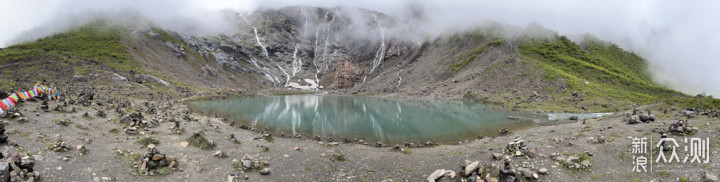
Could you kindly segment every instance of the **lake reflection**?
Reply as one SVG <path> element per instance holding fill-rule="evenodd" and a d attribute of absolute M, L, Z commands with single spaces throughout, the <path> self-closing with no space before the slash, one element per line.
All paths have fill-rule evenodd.
<path fill-rule="evenodd" d="M 267 96 L 236 99 L 201 101 L 194 102 L 190 105 L 195 109 L 207 113 L 216 113 L 220 116 L 243 122 L 257 128 L 268 128 L 277 135 L 281 130 L 287 134 L 300 134 L 306 137 L 311 137 L 317 135 L 324 138 L 332 137 L 339 141 L 343 138 L 354 138 L 363 139 L 369 142 L 377 140 L 389 143 L 416 142 L 423 142 L 428 141 L 444 143 L 456 142 L 468 138 L 472 138 L 480 135 L 485 136 L 496 135 L 499 129 L 503 127 L 513 128 L 526 127 L 535 124 L 529 120 L 510 120 L 507 116 L 515 116 L 536 117 L 494 109 L 488 106 L 476 103 L 458 101 L 438 100 L 400 100 L 370 97 L 344 96 L 290 95 L 288 96 Z"/>

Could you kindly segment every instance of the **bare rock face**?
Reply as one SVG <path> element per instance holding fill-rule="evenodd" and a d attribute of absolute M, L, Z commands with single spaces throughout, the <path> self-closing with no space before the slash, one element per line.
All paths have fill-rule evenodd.
<path fill-rule="evenodd" d="M 325 82 L 321 83 L 324 85 L 327 85 L 326 88 L 335 89 L 339 89 L 353 87 L 355 83 L 362 81 L 363 75 L 366 75 L 369 70 L 363 68 L 358 65 L 351 62 L 347 60 L 342 60 L 337 63 L 337 67 L 334 73 L 325 77 Z"/>

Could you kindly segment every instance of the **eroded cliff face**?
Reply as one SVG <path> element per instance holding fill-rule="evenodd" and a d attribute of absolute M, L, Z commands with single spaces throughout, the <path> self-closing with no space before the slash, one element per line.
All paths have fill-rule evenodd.
<path fill-rule="evenodd" d="M 213 60 L 224 70 L 257 74 L 263 78 L 262 83 L 267 86 L 283 87 L 295 85 L 307 79 L 320 84 L 317 89 L 335 89 L 352 87 L 380 69 L 386 59 L 402 55 L 417 46 L 415 42 L 403 41 L 385 28 L 393 28 L 396 24 L 391 17 L 367 10 L 347 10 L 339 8 L 332 9 L 311 7 L 288 7 L 283 9 L 259 11 L 247 13 L 228 12 L 229 21 L 233 21 L 239 28 L 237 32 L 231 32 L 226 35 L 201 37 L 183 33 L 173 34 L 180 42 L 166 41 L 168 46 L 182 59 L 187 55 L 180 44 L 185 44 L 205 60 Z M 206 66 L 203 70 L 212 70 L 210 66 Z"/>

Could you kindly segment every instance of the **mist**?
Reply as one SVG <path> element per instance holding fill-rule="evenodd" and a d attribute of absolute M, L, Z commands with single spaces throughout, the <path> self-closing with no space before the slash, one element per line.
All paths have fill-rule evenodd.
<path fill-rule="evenodd" d="M 126 17 L 132 11 L 149 19 L 155 25 L 178 32 L 192 31 L 199 34 L 211 35 L 233 30 L 233 26 L 224 21 L 222 10 L 251 11 L 297 5 L 329 7 L 342 7 L 346 9 L 366 8 L 397 18 L 397 24 L 405 24 L 427 36 L 437 36 L 448 30 L 461 30 L 478 26 L 484 22 L 493 21 L 508 25 L 524 27 L 533 22 L 566 35 L 590 34 L 601 39 L 615 43 L 623 48 L 637 53 L 649 61 L 648 71 L 652 74 L 656 82 L 692 95 L 702 93 L 720 97 L 720 73 L 720 55 L 715 53 L 720 50 L 720 25 L 714 21 L 714 17 L 720 17 L 720 1 L 670 1 L 642 0 L 633 1 L 613 0 L 580 1 L 570 0 L 538 1 L 527 0 L 501 1 L 439 0 L 417 1 L 408 0 L 388 1 L 384 0 L 342 1 L 314 0 L 304 1 L 279 0 L 271 1 L 193 0 L 122 1 L 63 0 L 14 1 L 2 0 L 0 8 L 0 47 L 6 47 L 17 43 L 47 36 L 93 20 L 98 17 Z"/>

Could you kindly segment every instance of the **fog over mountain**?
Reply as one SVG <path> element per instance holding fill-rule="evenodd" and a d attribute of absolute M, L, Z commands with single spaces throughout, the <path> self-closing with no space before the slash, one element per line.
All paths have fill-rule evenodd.
<path fill-rule="evenodd" d="M 362 1 L 329 1 L 323 0 L 293 1 L 289 0 L 269 1 L 193 0 L 165 0 L 149 1 L 131 0 L 125 1 L 53 0 L 17 1 L 2 0 L 0 8 L 0 48 L 50 35 L 99 18 L 125 18 L 139 16 L 149 19 L 155 25 L 178 32 L 189 32 L 206 35 L 220 34 L 238 28 L 225 21 L 226 11 L 250 12 L 257 9 L 279 8 L 292 5 L 338 7 L 351 11 L 362 7 L 395 17 L 407 27 L 394 31 L 418 30 L 412 34 L 434 37 L 448 30 L 461 30 L 479 25 L 487 21 L 494 21 L 504 24 L 523 27 L 534 22 L 548 28 L 570 36 L 588 34 L 613 42 L 646 58 L 650 63 L 649 70 L 657 82 L 689 94 L 706 93 L 712 95 L 720 95 L 720 78 L 720 71 L 715 71 L 720 65 L 720 56 L 716 53 L 720 48 L 720 25 L 711 20 L 715 17 L 720 17 L 720 1 L 656 1 L 652 0 L 624 1 L 620 0 L 586 1 L 559 0 L 553 1 L 533 1 L 529 0 L 505 1 L 432 0 L 424 1 L 401 0 L 397 1 L 366 0 Z"/>

